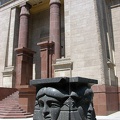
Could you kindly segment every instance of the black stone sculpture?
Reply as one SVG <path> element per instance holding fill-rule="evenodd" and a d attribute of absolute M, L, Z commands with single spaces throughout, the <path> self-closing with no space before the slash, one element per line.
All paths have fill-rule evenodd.
<path fill-rule="evenodd" d="M 95 80 L 84 78 L 78 77 L 68 78 L 64 78 L 58 77 L 60 78 L 52 78 L 42 79 L 32 80 L 31 79 L 30 84 L 36 86 L 36 97 L 34 113 L 33 120 L 96 120 L 95 113 L 93 105 L 93 92 L 90 85 L 97 84 L 97 80 Z"/>

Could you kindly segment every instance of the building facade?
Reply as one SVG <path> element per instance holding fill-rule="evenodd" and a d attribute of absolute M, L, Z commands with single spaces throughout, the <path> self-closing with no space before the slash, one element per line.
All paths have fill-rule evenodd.
<path fill-rule="evenodd" d="M 74 77 L 79 76 L 98 80 L 98 85 L 95 85 L 92 87 L 94 92 L 94 105 L 97 115 L 107 115 L 120 110 L 120 45 L 120 0 L 0 0 L 0 42 L 1 40 L 0 49 L 0 88 L 16 88 L 23 93 L 27 94 L 33 90 L 34 92 L 34 88 L 29 88 L 29 79 L 36 79 L 54 77 Z"/>

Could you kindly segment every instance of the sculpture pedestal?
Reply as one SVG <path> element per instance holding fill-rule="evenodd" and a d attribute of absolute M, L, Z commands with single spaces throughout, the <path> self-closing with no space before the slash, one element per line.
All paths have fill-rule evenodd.
<path fill-rule="evenodd" d="M 42 79 L 32 80 L 30 81 L 30 85 L 36 86 L 36 99 L 35 104 L 34 115 L 33 119 L 36 120 L 42 120 L 46 119 L 57 120 L 96 120 L 95 115 L 95 113 L 93 105 L 93 92 L 91 88 L 91 87 L 93 84 L 97 84 L 97 80 L 87 79 L 88 78 L 74 77 L 70 78 L 66 77 L 62 78 L 63 77 L 60 77 L 56 78 L 52 78 Z"/>

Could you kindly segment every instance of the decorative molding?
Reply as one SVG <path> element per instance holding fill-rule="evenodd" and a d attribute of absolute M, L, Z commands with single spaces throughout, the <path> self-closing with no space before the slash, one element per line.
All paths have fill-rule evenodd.
<path fill-rule="evenodd" d="M 67 77 L 71 77 L 72 75 L 73 63 L 70 58 L 60 58 L 62 59 L 57 59 L 55 64 L 53 64 L 54 68 L 54 71 L 55 77 L 61 77 L 59 76 Z"/>
<path fill-rule="evenodd" d="M 115 65 L 114 63 L 109 60 L 107 62 L 108 67 L 112 69 L 114 69 Z"/>
<path fill-rule="evenodd" d="M 5 67 L 5 70 L 1 73 L 3 73 L 3 77 L 11 77 L 14 72 L 14 66 L 8 66 L 10 67 Z"/>

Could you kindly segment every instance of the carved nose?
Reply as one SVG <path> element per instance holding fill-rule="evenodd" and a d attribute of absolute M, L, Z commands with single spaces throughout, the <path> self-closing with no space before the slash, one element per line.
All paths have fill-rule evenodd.
<path fill-rule="evenodd" d="M 45 116 L 49 114 L 49 108 L 46 104 L 43 109 L 43 115 Z"/>
<path fill-rule="evenodd" d="M 90 112 L 94 111 L 93 110 L 93 107 L 91 103 L 90 104 L 88 110 Z"/>

